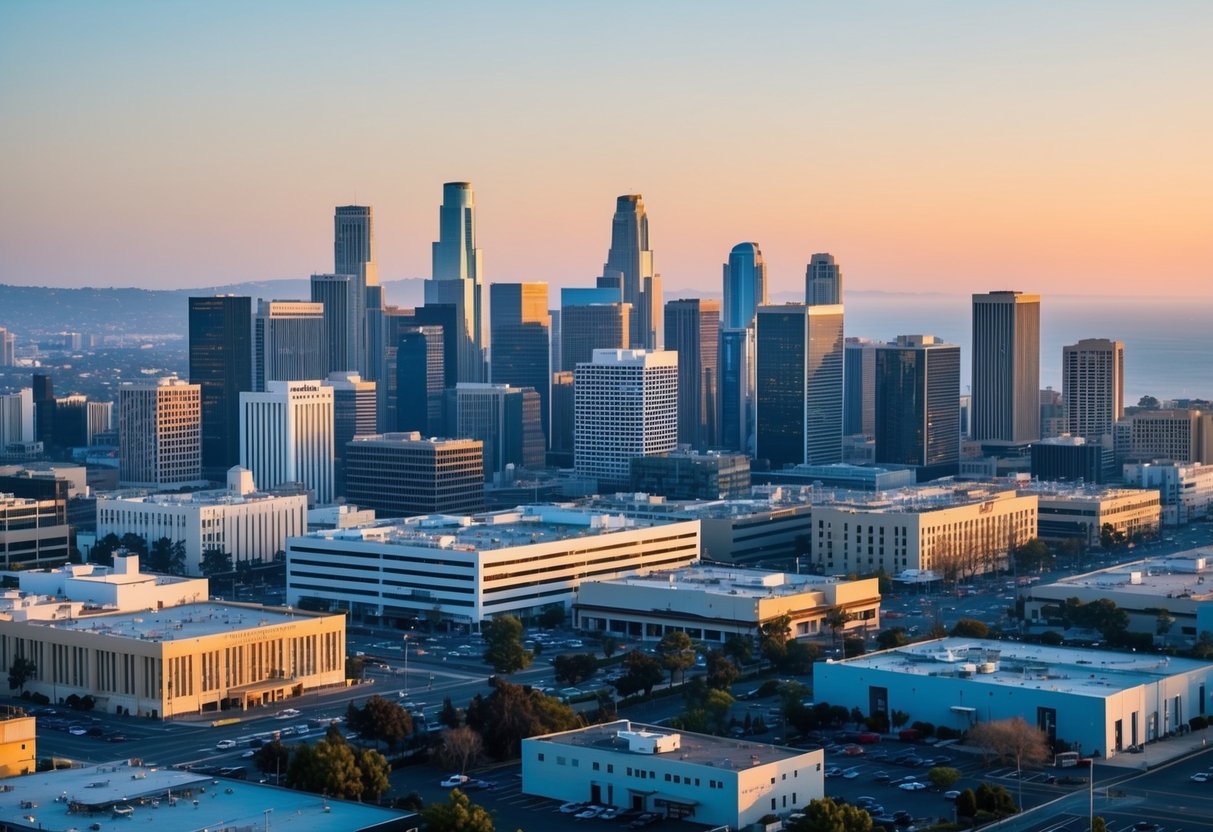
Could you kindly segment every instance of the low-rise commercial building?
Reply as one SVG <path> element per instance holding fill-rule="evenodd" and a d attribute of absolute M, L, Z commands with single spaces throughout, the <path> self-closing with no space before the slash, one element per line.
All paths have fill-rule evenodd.
<path fill-rule="evenodd" d="M 814 699 L 888 717 L 895 710 L 906 712 L 911 719 L 962 730 L 981 722 L 1020 717 L 1042 729 L 1050 740 L 1062 740 L 1086 754 L 1111 757 L 1141 743 L 1151 742 L 1185 728 L 1191 717 L 1208 713 L 1207 691 L 1213 688 L 1213 664 L 1176 657 L 1046 646 L 1016 642 L 946 638 L 903 646 L 846 660 L 816 664 L 814 674 Z"/>
<path fill-rule="evenodd" d="M 308 497 L 304 494 L 271 494 L 255 492 L 249 471 L 237 467 L 230 470 L 228 489 L 173 494 L 163 493 L 119 493 L 98 498 L 96 508 L 98 539 L 112 533 L 120 537 L 129 533 L 142 537 L 150 547 L 157 540 L 164 538 L 185 543 L 185 568 L 191 574 L 200 575 L 203 555 L 209 550 L 216 549 L 230 554 L 233 566 L 272 561 L 277 552 L 284 551 L 288 537 L 305 533 Z"/>
<path fill-rule="evenodd" d="M 787 614 L 792 634 L 795 638 L 813 636 L 828 632 L 827 615 L 835 609 L 853 616 L 843 629 L 878 629 L 880 604 L 878 581 L 874 578 L 851 581 L 830 577 L 800 575 L 734 567 L 696 565 L 671 571 L 582 583 L 575 607 L 574 623 L 579 629 L 633 639 L 658 640 L 671 631 L 684 631 L 693 639 L 711 644 L 722 644 L 730 635 L 757 636 L 762 625 Z"/>
<path fill-rule="evenodd" d="M 1139 536 L 1150 537 L 1157 533 L 1161 524 L 1161 498 L 1158 490 L 1105 488 L 1095 485 L 1068 486 L 1064 484 L 1033 482 L 1020 485 L 1019 494 L 1034 494 L 1038 500 L 1038 537 L 1049 541 L 1080 540 L 1090 548 L 1099 545 L 1104 525 L 1109 526 L 1113 532 L 1122 534 L 1127 541 Z"/>
<path fill-rule="evenodd" d="M 1124 480 L 1127 485 L 1143 488 L 1157 489 L 1161 496 L 1163 524 L 1169 526 L 1180 525 L 1213 515 L 1213 465 L 1204 465 L 1199 463 L 1185 464 L 1174 462 L 1150 462 L 1146 463 L 1125 464 L 1123 468 Z"/>
<path fill-rule="evenodd" d="M 473 625 L 506 613 L 525 617 L 555 604 L 570 606 L 578 587 L 586 580 L 613 578 L 642 571 L 683 567 L 698 559 L 701 550 L 699 521 L 656 522 L 635 520 L 602 512 L 551 505 L 519 507 L 515 510 L 470 516 L 429 515 L 353 529 L 322 531 L 289 540 L 287 551 L 287 603 L 316 602 L 351 611 L 356 616 L 418 620 L 437 614 L 448 620 Z"/>
<path fill-rule="evenodd" d="M 745 454 L 714 452 L 690 452 L 655 456 L 635 457 L 631 459 L 631 486 L 634 491 L 659 495 L 678 500 L 713 500 L 745 497 L 750 488 L 750 460 Z"/>
<path fill-rule="evenodd" d="M 669 818 L 689 820 L 699 824 L 742 829 L 766 815 L 787 816 L 824 796 L 823 751 L 803 751 L 774 745 L 682 732 L 622 720 L 565 732 L 522 740 L 522 792 L 563 801 L 590 801 L 626 809 L 655 812 Z"/>
<path fill-rule="evenodd" d="M 0 567 L 9 568 L 42 565 L 67 561 L 70 549 L 70 528 L 67 522 L 67 502 L 61 495 L 36 498 L 17 497 L 10 493 L 0 493 Z"/>
<path fill-rule="evenodd" d="M 843 463 L 834 464 L 814 465 L 802 464 L 774 471 L 768 471 L 754 474 L 753 478 L 756 483 L 780 485 L 819 485 L 826 488 L 876 492 L 915 485 L 916 473 L 910 468 L 902 469 Z"/>
<path fill-rule="evenodd" d="M 29 774 L 36 769 L 36 730 L 35 717 L 27 716 L 20 708 L 5 708 L 0 714 L 0 778 Z"/>
<path fill-rule="evenodd" d="M 112 568 L 94 564 L 66 564 L 56 569 L 19 571 L 16 575 L 21 592 L 31 596 L 51 596 L 77 602 L 91 608 L 112 611 L 160 610 L 184 604 L 207 600 L 209 589 L 208 579 L 141 573 L 138 556 L 119 555 L 114 556 Z"/>
<path fill-rule="evenodd" d="M 141 765 L 134 761 L 123 760 L 96 765 L 37 773 L 10 783 L 12 790 L 0 804 L 0 827 L 13 832 L 32 832 L 36 830 L 107 829 L 153 825 L 158 832 L 196 832 L 201 829 L 247 832 L 278 830 L 317 832 L 403 832 L 417 827 L 417 815 L 372 805 L 342 801 L 310 793 L 239 780 L 216 781 L 211 775 L 183 769 Z"/>

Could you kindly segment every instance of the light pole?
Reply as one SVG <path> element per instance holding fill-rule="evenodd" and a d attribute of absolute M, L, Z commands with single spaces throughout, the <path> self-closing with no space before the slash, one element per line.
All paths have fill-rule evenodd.
<path fill-rule="evenodd" d="M 271 812 L 272 814 L 273 808 L 267 808 L 263 810 L 263 832 L 269 832 L 269 822 L 268 817 Z"/>
<path fill-rule="evenodd" d="M 404 694 L 408 696 L 408 635 L 404 634 L 402 637 L 404 664 Z"/>

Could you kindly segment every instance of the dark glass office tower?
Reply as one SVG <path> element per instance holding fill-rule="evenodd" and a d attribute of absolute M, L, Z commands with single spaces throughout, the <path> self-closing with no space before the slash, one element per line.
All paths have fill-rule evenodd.
<path fill-rule="evenodd" d="M 240 410 L 239 393 L 252 391 L 252 315 L 251 298 L 233 296 L 189 297 L 189 381 L 201 387 L 201 453 L 202 475 L 207 479 L 225 481 L 227 469 L 239 463 Z"/>
<path fill-rule="evenodd" d="M 417 431 L 428 438 L 445 433 L 444 402 L 443 396 L 445 371 L 443 327 L 431 326 L 401 327 L 395 357 L 397 379 L 396 430 L 404 432 Z"/>
<path fill-rule="evenodd" d="M 939 343 L 932 335 L 898 336 L 896 342 L 875 348 L 875 463 L 915 466 L 919 482 L 958 473 L 960 443 L 959 409 L 960 365 L 960 350 L 958 346 Z"/>
<path fill-rule="evenodd" d="M 972 296 L 972 436 L 974 440 L 991 444 L 1026 444 L 1040 440 L 1039 380 L 1040 296 L 1016 291 L 997 291 Z"/>
<path fill-rule="evenodd" d="M 754 425 L 753 409 L 754 397 L 754 328 L 726 328 L 721 330 L 718 358 L 719 381 L 718 386 L 720 447 L 751 454 Z"/>
<path fill-rule="evenodd" d="M 665 309 L 665 349 L 678 352 L 678 442 L 700 451 L 717 446 L 717 398 L 719 337 L 721 305 L 719 301 L 703 299 L 679 299 L 667 303 Z"/>
<path fill-rule="evenodd" d="M 632 306 L 619 302 L 617 295 L 611 288 L 567 288 L 561 290 L 561 370 L 574 372 L 578 363 L 592 362 L 594 349 L 626 349 L 631 339 Z"/>
<path fill-rule="evenodd" d="M 32 398 L 34 407 L 35 425 L 35 440 L 43 443 L 45 451 L 51 449 L 55 442 L 54 432 L 55 416 L 57 404 L 54 392 L 53 378 L 49 375 L 36 373 L 32 375 Z"/>
<path fill-rule="evenodd" d="M 875 351 L 878 345 L 873 341 L 857 338 L 847 338 L 845 345 L 844 372 L 845 381 L 844 394 L 844 414 L 843 435 L 848 436 L 860 434 L 869 437 L 873 435 L 875 428 Z"/>
<path fill-rule="evenodd" d="M 545 282 L 529 283 L 495 283 L 490 286 L 490 338 L 492 345 L 490 377 L 492 383 L 531 388 L 539 395 L 540 424 L 545 439 L 550 436 L 550 336 L 551 318 L 548 308 L 548 287 Z"/>
<path fill-rule="evenodd" d="M 757 404 L 756 457 L 768 459 L 773 469 L 796 464 L 825 464 L 842 462 L 843 337 L 843 309 L 841 305 L 813 306 L 786 304 L 760 307 L 757 316 L 757 352 L 756 393 Z"/>

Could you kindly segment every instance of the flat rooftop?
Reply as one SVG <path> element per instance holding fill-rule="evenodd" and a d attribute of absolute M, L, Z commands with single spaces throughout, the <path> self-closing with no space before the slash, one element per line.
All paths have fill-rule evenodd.
<path fill-rule="evenodd" d="M 595 536 L 643 528 L 650 528 L 686 519 L 673 517 L 663 521 L 628 517 L 604 511 L 594 511 L 559 505 L 540 505 L 470 516 L 432 515 L 385 521 L 350 529 L 323 530 L 310 533 L 303 540 L 322 539 L 465 551 L 484 551 Z"/>
<path fill-rule="evenodd" d="M 1206 546 L 1169 556 L 1151 558 L 1065 578 L 1049 584 L 1034 587 L 1033 592 L 1047 591 L 1054 588 L 1061 590 L 1080 588 L 1098 589 L 1147 598 L 1181 598 L 1196 601 L 1213 599 L 1213 546 Z"/>
<path fill-rule="evenodd" d="M 666 756 L 684 762 L 723 769 L 741 769 L 819 753 L 757 742 L 693 733 L 626 720 L 612 722 L 546 736 L 535 739 L 554 744 L 578 747 L 593 747 L 643 759 Z M 631 752 L 626 741 L 618 737 L 618 731 L 641 731 L 665 735 L 678 734 L 682 740 L 677 751 L 654 755 Z"/>
<path fill-rule="evenodd" d="M 101 500 L 129 503 L 140 503 L 159 506 L 180 506 L 199 507 L 244 505 L 282 499 L 286 496 L 295 496 L 260 492 L 254 492 L 243 495 L 228 489 L 215 489 L 181 493 L 171 493 L 149 492 L 143 490 L 121 491 L 101 496 Z"/>
<path fill-rule="evenodd" d="M 1018 496 L 1014 485 L 967 483 L 947 484 L 905 487 L 894 490 L 875 492 L 848 491 L 837 495 L 831 500 L 823 500 L 818 504 L 827 508 L 852 509 L 880 513 L 921 513 L 981 503 L 1010 499 Z"/>
<path fill-rule="evenodd" d="M 765 598 L 777 596 L 791 596 L 812 592 L 820 592 L 826 586 L 847 582 L 836 577 L 796 574 L 765 570 L 723 566 L 694 566 L 642 575 L 620 577 L 601 582 L 620 586 L 661 588 L 754 598 Z"/>
<path fill-rule="evenodd" d="M 289 623 L 303 618 L 316 617 L 311 613 L 283 609 L 212 602 L 179 605 L 161 610 L 91 615 L 70 620 L 30 620 L 28 625 L 86 632 L 94 632 L 117 638 L 157 641 L 168 641 L 201 637 L 221 633 Z"/>
<path fill-rule="evenodd" d="M 91 828 L 110 830 L 129 828 L 133 822 L 160 832 L 195 832 L 200 829 L 261 830 L 267 828 L 300 832 L 353 832 L 378 827 L 388 829 L 405 820 L 407 814 L 375 806 L 327 799 L 319 795 L 237 780 L 214 778 L 187 771 L 135 765 L 122 761 L 100 765 L 40 773 L 4 780 L 4 786 L 10 789 L 0 801 L 0 825 L 13 830 L 45 830 L 53 832 Z M 130 817 L 114 816 L 113 807 L 131 807 Z"/>
<path fill-rule="evenodd" d="M 921 676 L 956 675 L 976 684 L 1049 690 L 1101 697 L 1182 673 L 1208 668 L 1207 662 L 1157 655 L 1026 644 L 1019 642 L 955 638 L 942 638 L 830 663 Z"/>

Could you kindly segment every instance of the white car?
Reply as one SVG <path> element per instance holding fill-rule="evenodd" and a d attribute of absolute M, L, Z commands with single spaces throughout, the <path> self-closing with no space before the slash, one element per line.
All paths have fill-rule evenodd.
<path fill-rule="evenodd" d="M 567 814 L 573 814 L 581 811 L 586 808 L 586 804 L 579 802 L 570 802 L 561 805 L 558 810 L 560 813 Z"/>
<path fill-rule="evenodd" d="M 911 781 L 902 783 L 897 787 L 904 791 L 918 791 L 927 789 L 927 785 L 917 781 Z"/>
<path fill-rule="evenodd" d="M 1200 783 L 1208 783 L 1212 776 L 1206 772 L 1197 772 L 1190 776 L 1190 781 Z"/>
<path fill-rule="evenodd" d="M 87 730 L 84 726 L 78 725 L 69 726 L 68 731 L 71 735 L 76 736 L 83 736 L 87 734 Z"/>
<path fill-rule="evenodd" d="M 444 788 L 453 788 L 463 786 L 467 784 L 470 778 L 468 776 L 461 774 L 451 774 L 440 782 L 440 786 Z"/>
<path fill-rule="evenodd" d="M 215 747 L 219 750 L 230 750 L 236 748 L 237 744 L 234 740 L 230 739 L 219 740 Z"/>
<path fill-rule="evenodd" d="M 574 815 L 575 819 L 586 820 L 593 819 L 599 817 L 603 810 L 603 807 L 591 805 Z"/>

